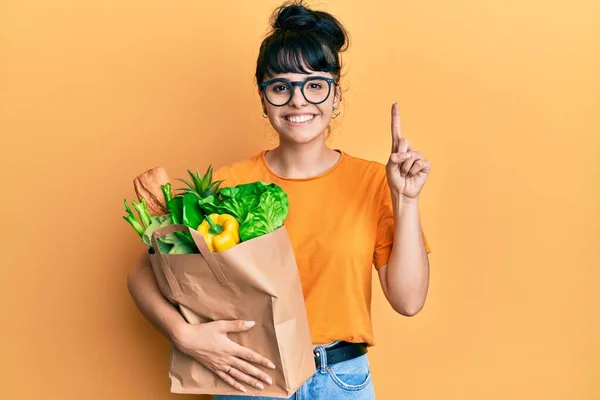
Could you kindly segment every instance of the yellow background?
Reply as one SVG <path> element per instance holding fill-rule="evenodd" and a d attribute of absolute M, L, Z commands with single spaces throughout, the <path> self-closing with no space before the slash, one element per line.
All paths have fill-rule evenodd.
<path fill-rule="evenodd" d="M 389 107 L 394 99 L 400 102 L 405 136 L 433 162 L 433 169 L 421 199 L 422 221 L 432 247 L 430 292 L 425 309 L 413 319 L 395 315 L 384 299 L 376 281 L 373 314 L 377 344 L 370 355 L 378 399 L 444 400 L 449 399 L 600 399 L 599 249 L 600 49 L 600 4 L 597 0 L 383 1 L 335 1 L 312 3 L 338 16 L 352 33 L 352 47 L 346 56 L 345 101 L 331 144 L 357 156 L 385 162 L 390 148 Z M 123 219 L 123 197 L 133 200 L 132 178 L 151 166 L 164 165 L 172 177 L 183 177 L 187 168 L 206 168 L 240 160 L 276 143 L 263 118 L 252 79 L 258 47 L 275 1 L 3 1 L 0 5 L 0 69 L 2 261 L 0 284 L 0 399 L 190 399 L 199 397 L 169 395 L 167 376 L 168 344 L 137 312 L 126 290 L 126 274 L 143 246 Z"/>

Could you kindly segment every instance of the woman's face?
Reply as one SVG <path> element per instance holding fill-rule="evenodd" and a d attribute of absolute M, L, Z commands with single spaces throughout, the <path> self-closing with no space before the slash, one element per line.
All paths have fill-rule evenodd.
<path fill-rule="evenodd" d="M 335 83 L 328 84 L 322 80 L 310 80 L 304 86 L 304 92 L 309 99 L 316 103 L 326 96 L 326 100 L 318 104 L 313 104 L 304 97 L 300 86 L 290 86 L 283 82 L 275 82 L 265 87 L 264 91 L 260 92 L 262 104 L 274 129 L 278 132 L 281 142 L 300 144 L 309 143 L 320 138 L 324 135 L 332 117 L 334 108 L 339 106 L 341 92 Z M 332 73 L 314 72 L 309 74 L 295 73 L 286 73 L 268 77 L 265 81 L 282 78 L 292 82 L 304 81 L 308 78 L 318 77 L 333 78 Z M 280 104 L 286 101 L 291 91 L 292 95 L 288 103 L 282 106 L 276 106 L 267 101 L 266 96 L 275 104 Z"/>

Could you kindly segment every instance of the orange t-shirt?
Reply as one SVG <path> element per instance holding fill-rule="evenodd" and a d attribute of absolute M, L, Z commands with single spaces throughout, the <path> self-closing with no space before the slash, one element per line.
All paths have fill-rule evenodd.
<path fill-rule="evenodd" d="M 306 179 L 292 179 L 279 176 L 269 168 L 265 158 L 266 150 L 249 159 L 223 167 L 214 172 L 214 180 L 225 180 L 221 187 L 225 187 L 257 181 L 277 184 L 288 194 L 289 212 L 285 225 L 291 241 L 299 271 L 313 344 L 323 344 L 338 340 L 353 342 L 364 342 L 374 346 L 374 338 L 371 321 L 371 291 L 373 266 L 377 269 L 387 264 L 391 251 L 393 239 L 393 214 L 390 191 L 387 185 L 385 168 L 382 164 L 357 158 L 343 152 L 336 165 L 320 175 Z"/>

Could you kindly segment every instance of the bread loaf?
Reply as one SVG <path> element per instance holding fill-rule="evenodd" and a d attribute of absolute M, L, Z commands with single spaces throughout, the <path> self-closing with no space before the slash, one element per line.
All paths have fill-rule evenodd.
<path fill-rule="evenodd" d="M 134 179 L 134 189 L 140 202 L 143 198 L 147 205 L 148 210 L 152 216 L 164 215 L 168 213 L 161 186 L 171 182 L 164 167 L 157 167 L 144 172 Z"/>

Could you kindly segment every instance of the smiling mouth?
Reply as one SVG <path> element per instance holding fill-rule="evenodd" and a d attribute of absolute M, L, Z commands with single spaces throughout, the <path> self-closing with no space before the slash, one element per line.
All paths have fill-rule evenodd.
<path fill-rule="evenodd" d="M 296 124 L 300 124 L 308 122 L 314 119 L 315 115 L 310 115 L 290 116 L 286 116 L 285 119 L 289 122 Z"/>

